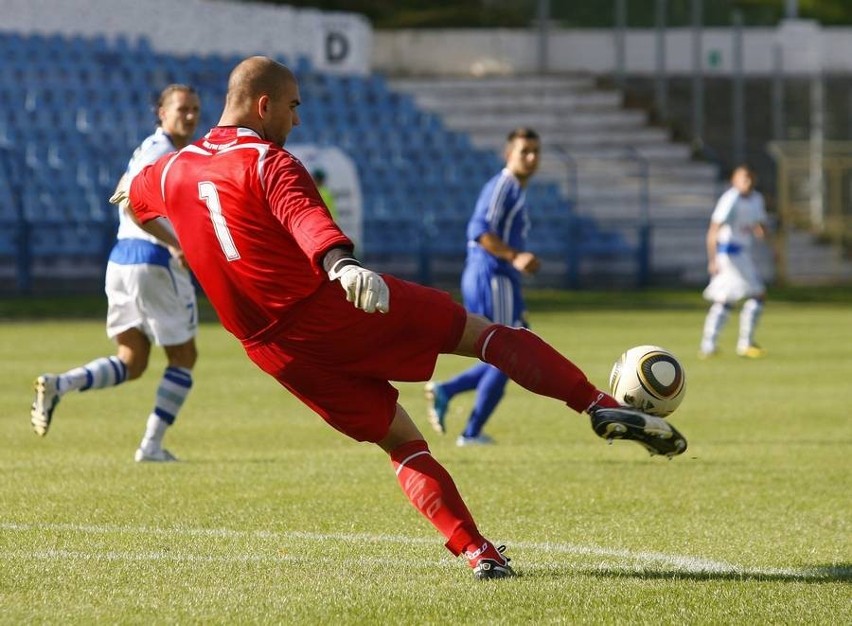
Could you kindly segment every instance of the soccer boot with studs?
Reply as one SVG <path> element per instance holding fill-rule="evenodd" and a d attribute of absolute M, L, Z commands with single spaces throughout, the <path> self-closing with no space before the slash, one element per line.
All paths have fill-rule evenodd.
<path fill-rule="evenodd" d="M 609 441 L 620 439 L 635 441 L 647 449 L 653 455 L 662 455 L 670 458 L 683 453 L 687 448 L 687 442 L 684 436 L 669 422 L 662 418 L 645 414 L 637 410 L 625 407 L 611 408 L 596 407 L 590 410 L 591 422 L 593 429 L 597 435 Z"/>
<path fill-rule="evenodd" d="M 481 546 L 476 551 L 466 551 L 464 554 L 473 570 L 474 576 L 477 580 L 497 579 L 517 576 L 509 564 L 511 559 L 503 554 L 506 548 L 503 544 L 497 548 L 486 539 Z"/>
<path fill-rule="evenodd" d="M 428 415 L 429 423 L 435 431 L 441 434 L 446 434 L 445 417 L 448 409 L 449 399 L 446 393 L 442 388 L 440 384 L 430 380 L 425 386 L 424 391 L 428 403 Z"/>
<path fill-rule="evenodd" d="M 60 400 L 61 396 L 58 390 L 58 377 L 51 374 L 43 374 L 37 378 L 34 384 L 35 396 L 31 409 L 31 423 L 35 433 L 42 437 L 46 435 L 51 423 L 54 411 Z"/>

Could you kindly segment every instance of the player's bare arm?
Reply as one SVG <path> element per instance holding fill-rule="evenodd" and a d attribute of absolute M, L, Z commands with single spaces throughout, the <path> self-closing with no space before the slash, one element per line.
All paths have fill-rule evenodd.
<path fill-rule="evenodd" d="M 716 256 L 718 235 L 721 225 L 721 224 L 712 221 L 707 232 L 706 241 L 706 245 L 708 261 L 708 273 L 711 275 L 715 275 L 717 271 L 716 262 Z"/>
<path fill-rule="evenodd" d="M 169 249 L 171 256 L 179 261 L 184 267 L 188 267 L 185 255 L 176 236 L 157 219 L 142 223 L 137 216 L 130 203 L 128 194 L 130 179 L 124 174 L 119 181 L 113 194 L 109 199 L 110 203 L 115 204 L 131 218 L 141 228 L 158 239 Z"/>
<path fill-rule="evenodd" d="M 526 251 L 519 251 L 506 244 L 500 237 L 493 233 L 485 233 L 479 237 L 478 241 L 483 248 L 496 257 L 510 261 L 515 268 L 522 272 L 531 274 L 536 272 L 540 267 L 540 262 L 534 253 Z"/>

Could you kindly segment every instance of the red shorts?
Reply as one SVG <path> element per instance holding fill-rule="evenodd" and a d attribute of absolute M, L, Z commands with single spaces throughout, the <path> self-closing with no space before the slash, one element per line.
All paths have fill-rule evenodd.
<path fill-rule="evenodd" d="M 396 410 L 398 392 L 388 381 L 425 381 L 431 377 L 439 354 L 451 352 L 460 342 L 467 313 L 448 293 L 384 275 L 390 291 L 390 309 L 388 313 L 364 313 L 346 300 L 345 292 L 337 282 L 329 282 L 300 307 L 300 318 L 263 343 L 246 347 L 247 354 L 261 369 L 270 374 L 332 426 L 355 440 L 377 442 L 385 437 Z"/>

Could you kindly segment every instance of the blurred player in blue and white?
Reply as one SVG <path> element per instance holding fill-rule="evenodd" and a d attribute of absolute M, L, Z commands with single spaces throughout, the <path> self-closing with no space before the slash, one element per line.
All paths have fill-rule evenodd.
<path fill-rule="evenodd" d="M 522 294 L 521 275 L 535 273 L 540 267 L 539 259 L 525 248 L 529 224 L 525 196 L 525 187 L 538 168 L 540 159 L 540 138 L 533 129 L 522 127 L 509 132 L 504 149 L 505 167 L 483 186 L 467 228 L 467 257 L 461 283 L 464 305 L 469 312 L 481 314 L 493 322 L 513 327 L 527 327 L 525 305 Z M 459 393 L 476 389 L 476 398 L 465 428 L 457 440 L 457 446 L 493 444 L 493 439 L 481 431 L 503 396 L 508 377 L 495 367 L 481 362 L 444 383 L 431 382 L 426 385 L 430 422 L 436 431 L 445 433 L 445 418 L 450 400 Z"/>
<path fill-rule="evenodd" d="M 745 299 L 740 314 L 740 326 L 736 349 L 737 355 L 748 358 L 760 358 L 765 352 L 754 342 L 754 334 L 764 306 L 765 287 L 754 260 L 752 251 L 754 239 L 765 239 L 767 216 L 762 194 L 754 189 L 755 180 L 753 172 L 747 165 L 739 165 L 731 176 L 731 187 L 721 195 L 712 214 L 706 240 L 710 281 L 702 295 L 712 303 L 705 320 L 699 357 L 708 358 L 716 354 L 718 337 L 735 305 Z"/>
<path fill-rule="evenodd" d="M 105 289 L 108 298 L 107 335 L 117 342 L 117 356 L 102 357 L 59 375 L 43 374 L 35 381 L 36 394 L 31 413 L 32 426 L 37 434 L 46 436 L 56 406 L 64 394 L 74 390 L 85 391 L 116 386 L 140 377 L 147 368 L 152 343 L 163 346 L 168 363 L 159 385 L 143 438 L 135 454 L 135 461 L 173 461 L 177 459 L 161 445 L 165 432 L 172 425 L 192 386 L 192 371 L 197 359 L 195 340 L 197 317 L 195 290 L 180 246 L 170 223 L 164 219 L 154 226 L 155 236 L 142 229 L 121 209 L 116 242 L 111 252 L 106 270 Z M 157 103 L 158 128 L 133 153 L 124 176 L 130 179 L 164 155 L 182 149 L 191 142 L 199 120 L 200 100 L 194 88 L 174 83 L 162 90 Z"/>

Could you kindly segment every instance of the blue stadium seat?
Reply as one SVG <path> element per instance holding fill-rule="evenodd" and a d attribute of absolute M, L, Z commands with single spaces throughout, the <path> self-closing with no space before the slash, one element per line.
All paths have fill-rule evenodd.
<path fill-rule="evenodd" d="M 312 63 L 308 57 L 300 55 L 296 60 L 294 70 L 298 77 L 304 75 L 311 73 L 313 69 Z"/>
<path fill-rule="evenodd" d="M 5 222 L 13 222 L 17 220 L 18 216 L 18 210 L 15 197 L 11 188 L 5 181 L 5 179 L 0 179 L 0 207 L 0 221 Z"/>
<path fill-rule="evenodd" d="M 67 216 L 60 205 L 48 190 L 46 191 L 40 188 L 25 188 L 22 196 L 23 208 L 23 214 L 26 220 L 33 224 L 67 223 Z"/>
<path fill-rule="evenodd" d="M 456 257 L 465 255 L 466 246 L 466 226 L 468 215 L 463 213 L 456 216 L 437 215 L 433 214 L 426 217 L 423 232 L 427 239 L 425 244 L 430 254 L 434 255 Z"/>
<path fill-rule="evenodd" d="M 103 250 L 102 227 L 91 224 L 44 224 L 30 230 L 30 239 L 31 253 L 37 257 L 76 257 L 101 255 Z"/>
<path fill-rule="evenodd" d="M 18 254 L 18 227 L 17 220 L 5 218 L 0 213 L 0 258 L 4 258 L 8 260 L 14 259 Z"/>
<path fill-rule="evenodd" d="M 227 76 L 243 55 L 212 54 L 178 56 L 155 51 L 146 39 L 67 36 L 0 34 L 0 145 L 25 146 L 13 152 L 16 158 L 0 157 L 0 180 L 7 169 L 6 186 L 0 181 L 0 219 L 9 216 L 13 184 L 27 181 L 21 203 L 27 218 L 38 224 L 57 224 L 57 229 L 38 235 L 38 253 L 102 254 L 104 227 L 115 222 L 115 210 L 105 202 L 136 144 L 154 128 L 152 106 L 158 92 L 170 82 L 193 83 L 202 97 L 201 131 L 213 125 L 223 101 Z M 420 110 L 410 95 L 391 91 L 384 75 L 348 76 L 318 72 L 306 58 L 287 59 L 300 77 L 304 105 L 301 110 L 304 125 L 293 130 L 290 141 L 339 146 L 352 157 L 362 180 L 365 246 L 369 254 L 412 255 L 426 249 L 435 254 L 455 258 L 464 254 L 465 226 L 481 185 L 503 167 L 498 155 L 474 147 L 466 134 L 447 130 L 440 116 Z M 623 239 L 576 218 L 556 185 L 533 182 L 528 191 L 535 224 L 530 236 L 549 250 L 557 250 L 565 241 L 580 241 L 587 253 L 627 246 Z M 81 223 L 80 229 L 58 227 L 69 222 Z M 89 225 L 101 234 L 93 237 Z"/>

